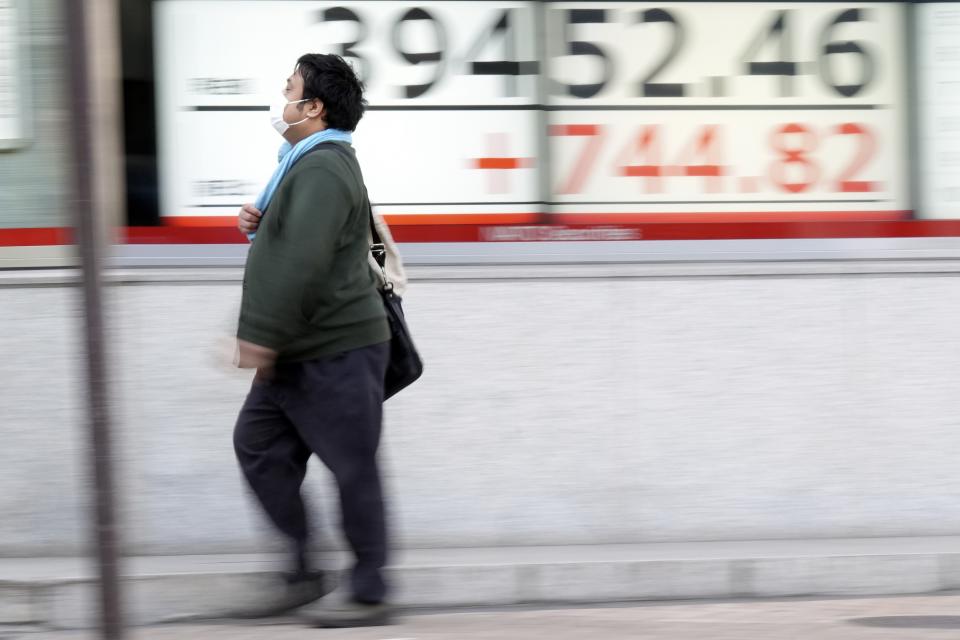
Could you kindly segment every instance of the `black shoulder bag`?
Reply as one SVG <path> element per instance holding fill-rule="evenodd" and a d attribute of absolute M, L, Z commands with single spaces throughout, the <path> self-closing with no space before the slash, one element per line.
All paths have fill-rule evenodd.
<path fill-rule="evenodd" d="M 400 297 L 395 294 L 393 284 L 389 279 L 385 269 L 386 249 L 376 228 L 371 209 L 368 214 L 373 241 L 371 251 L 382 272 L 384 283 L 379 289 L 384 305 L 391 332 L 389 361 L 385 377 L 384 398 L 387 399 L 414 382 L 422 375 L 423 369 L 422 361 L 414 343 L 405 319 Z"/>

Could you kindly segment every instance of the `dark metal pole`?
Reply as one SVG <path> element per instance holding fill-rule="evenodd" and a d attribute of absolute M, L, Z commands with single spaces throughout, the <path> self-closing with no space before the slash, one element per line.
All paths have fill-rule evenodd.
<path fill-rule="evenodd" d="M 119 589 L 119 560 L 114 501 L 113 463 L 108 400 L 101 282 L 104 244 L 100 226 L 97 221 L 96 182 L 96 159 L 91 132 L 94 106 L 89 64 L 88 11 L 89 0 L 65 0 L 69 38 L 67 53 L 71 88 L 72 132 L 74 193 L 72 207 L 75 220 L 76 240 L 82 265 L 89 421 L 95 497 L 95 524 L 101 610 L 100 627 L 104 640 L 120 640 L 124 635 Z"/>

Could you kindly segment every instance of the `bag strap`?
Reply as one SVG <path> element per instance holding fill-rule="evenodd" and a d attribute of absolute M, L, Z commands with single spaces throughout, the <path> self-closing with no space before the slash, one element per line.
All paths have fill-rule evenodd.
<path fill-rule="evenodd" d="M 356 158 L 342 146 L 334 142 L 324 142 L 317 145 L 304 154 L 300 159 L 324 147 L 332 148 L 349 162 L 352 171 L 364 189 L 368 204 L 367 208 L 369 225 L 373 242 L 369 248 L 382 273 L 384 282 L 383 290 L 393 290 L 393 284 L 387 275 L 385 266 L 386 260 L 386 247 L 376 227 L 369 196 L 366 186 L 356 173 L 352 166 Z"/>

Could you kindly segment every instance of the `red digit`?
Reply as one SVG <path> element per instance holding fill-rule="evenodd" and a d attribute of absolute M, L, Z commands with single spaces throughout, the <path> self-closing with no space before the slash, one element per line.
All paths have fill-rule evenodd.
<path fill-rule="evenodd" d="M 618 165 L 621 175 L 631 177 L 644 177 L 648 193 L 662 191 L 662 177 L 667 176 L 707 177 L 707 191 L 715 192 L 720 190 L 720 178 L 725 173 L 721 162 L 722 154 L 717 133 L 718 127 L 714 125 L 704 126 L 692 142 L 682 151 L 678 165 L 663 166 L 659 129 L 658 125 L 649 125 L 642 128 L 635 141 L 624 150 L 619 159 Z M 627 164 L 634 155 L 642 154 L 646 164 Z M 697 165 L 697 158 L 702 158 Z"/>
<path fill-rule="evenodd" d="M 846 171 L 838 178 L 837 191 L 845 193 L 863 193 L 877 190 L 877 184 L 871 181 L 859 180 L 851 180 L 868 164 L 876 149 L 876 142 L 873 133 L 860 124 L 852 123 L 845 123 L 837 126 L 836 133 L 843 135 L 854 135 L 859 136 L 860 143 L 855 156 Z"/>
<path fill-rule="evenodd" d="M 770 172 L 772 181 L 783 189 L 792 193 L 798 193 L 808 190 L 819 178 L 820 171 L 816 164 L 808 158 L 807 154 L 811 153 L 817 148 L 817 137 L 804 125 L 792 123 L 781 126 L 771 135 L 771 146 L 781 154 L 781 158 L 771 163 Z M 788 165 L 794 165 L 802 168 L 804 180 L 795 182 L 788 182 L 786 174 Z M 797 148 L 791 148 L 787 146 L 788 142 L 787 136 L 801 134 L 801 145 Z"/>
<path fill-rule="evenodd" d="M 550 125 L 549 132 L 551 136 L 567 136 L 590 137 L 591 139 L 584 145 L 583 150 L 574 167 L 572 173 L 558 192 L 562 194 L 579 193 L 587 179 L 598 154 L 602 146 L 603 138 L 601 125 L 585 124 L 572 124 L 570 125 Z"/>
<path fill-rule="evenodd" d="M 664 174 L 661 162 L 661 148 L 658 125 L 644 126 L 633 142 L 625 148 L 618 158 L 617 165 L 622 176 L 631 177 L 643 177 L 647 193 L 662 192 L 662 182 L 661 178 Z M 647 164 L 628 164 L 636 155 L 640 155 L 646 160 Z"/>
<path fill-rule="evenodd" d="M 708 192 L 716 192 L 721 190 L 721 177 L 725 171 L 722 165 L 722 150 L 720 145 L 717 125 L 705 125 L 698 136 L 682 153 L 680 163 L 674 169 L 674 174 L 708 178 L 706 184 Z M 702 164 L 694 164 L 694 158 L 703 157 Z"/>

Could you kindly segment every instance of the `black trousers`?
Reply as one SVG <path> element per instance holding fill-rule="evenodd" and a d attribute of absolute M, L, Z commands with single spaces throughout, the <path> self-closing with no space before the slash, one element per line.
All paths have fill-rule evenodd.
<path fill-rule="evenodd" d="M 357 559 L 350 578 L 354 597 L 364 602 L 381 602 L 387 593 L 382 573 L 387 557 L 386 524 L 377 455 L 381 432 L 384 378 L 389 352 L 388 342 L 346 352 L 327 358 L 277 366 L 274 377 L 268 381 L 255 380 L 241 411 L 234 431 L 234 445 L 240 466 L 256 496 L 273 523 L 295 544 L 305 544 L 310 534 L 306 509 L 300 493 L 310 456 L 315 453 L 332 472 L 339 488 L 343 531 Z"/>

